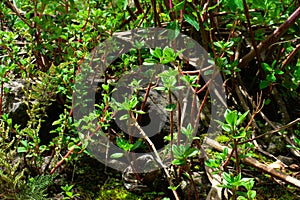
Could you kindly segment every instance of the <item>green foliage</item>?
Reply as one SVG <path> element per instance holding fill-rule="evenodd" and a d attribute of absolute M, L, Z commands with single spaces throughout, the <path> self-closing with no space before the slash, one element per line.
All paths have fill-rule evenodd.
<path fill-rule="evenodd" d="M 21 158 L 17 154 L 15 145 L 16 141 L 16 137 L 10 138 L 9 136 L 12 129 L 12 120 L 5 113 L 0 120 L 0 196 L 2 199 L 6 198 L 13 199 L 17 199 L 17 193 L 21 190 L 21 186 L 24 182 L 25 177 L 24 172 L 25 174 L 26 169 L 19 169 L 21 165 Z M 16 130 L 19 127 L 15 126 Z"/>
<path fill-rule="evenodd" d="M 215 174 L 216 173 L 217 173 L 221 170 L 219 169 L 222 164 L 223 163 L 224 163 L 228 155 L 228 148 L 224 148 L 223 152 L 221 153 L 216 152 L 213 159 L 210 159 L 206 160 L 205 165 L 216 170 Z"/>
<path fill-rule="evenodd" d="M 161 64 L 168 66 L 168 70 L 154 76 L 153 83 L 159 80 L 162 85 L 151 85 L 157 92 L 169 95 L 168 103 L 165 108 L 171 116 L 179 107 L 170 97 L 172 93 L 184 88 L 180 81 L 185 82 L 195 90 L 200 89 L 200 76 L 182 72 L 186 68 L 190 70 L 191 66 L 182 63 L 178 56 L 184 51 L 175 52 L 169 45 L 164 48 L 143 49 L 143 43 L 135 42 L 135 48 L 120 56 L 105 72 L 105 83 L 101 87 L 101 98 L 95 112 L 83 117 L 79 123 L 73 123 L 73 102 L 74 80 L 87 69 L 81 65 L 92 49 L 116 32 L 130 30 L 134 28 L 165 27 L 175 30 L 170 38 L 176 38 L 181 31 L 199 42 L 211 56 L 226 81 L 225 88 L 230 96 L 237 96 L 231 86 L 241 84 L 251 95 L 261 90 L 264 98 L 268 98 L 269 105 L 281 106 L 272 100 L 272 89 L 276 87 L 280 92 L 280 96 L 287 103 L 290 116 L 295 117 L 293 102 L 299 102 L 300 64 L 297 40 L 300 32 L 298 20 L 276 39 L 278 40 L 259 52 L 261 59 L 252 58 L 251 67 L 240 66 L 240 60 L 256 45 L 267 38 L 273 31 L 284 23 L 299 5 L 296 1 L 282 0 L 250 0 L 246 2 L 249 12 L 247 12 L 242 0 L 225 0 L 207 3 L 189 0 L 185 1 L 130 1 L 124 0 L 110 1 L 106 0 L 102 1 L 95 0 L 85 1 L 74 0 L 70 1 L 5 1 L 0 3 L 0 117 L 0 198 L 17 199 L 19 193 L 29 199 L 47 197 L 47 187 L 52 184 L 53 177 L 47 174 L 63 159 L 63 169 L 74 165 L 83 154 L 90 154 L 85 148 L 91 140 L 80 143 L 85 136 L 77 131 L 76 127 L 81 127 L 83 131 L 95 132 L 96 128 L 90 123 L 97 121 L 102 130 L 111 133 L 110 123 L 115 119 L 114 111 L 126 111 L 121 120 L 137 118 L 146 112 L 139 109 L 147 99 L 140 96 L 139 92 L 145 89 L 140 80 L 133 80 L 129 86 L 133 88 L 134 94 L 129 97 L 125 97 L 123 102 L 116 102 L 111 97 L 115 83 L 123 75 L 142 64 L 150 66 Z M 225 133 L 218 137 L 219 141 L 229 143 L 241 152 L 239 156 L 250 156 L 251 143 L 237 144 L 248 139 L 248 131 L 241 125 L 248 113 L 242 114 L 228 109 L 225 113 L 225 122 L 218 121 Z M 196 132 L 190 124 L 180 130 L 174 130 L 164 138 L 171 143 L 169 154 L 174 154 L 173 165 L 184 171 L 193 164 L 189 161 L 200 151 L 194 146 L 177 145 L 172 143 L 182 135 L 190 142 L 200 139 L 192 135 Z M 24 88 L 24 102 L 27 108 L 28 120 L 26 124 L 18 124 L 3 111 L 3 100 L 10 90 L 5 85 L 17 79 L 21 79 L 27 82 Z M 232 185 L 246 187 L 247 193 L 239 193 L 239 199 L 253 199 L 255 195 L 252 180 L 223 173 L 224 179 L 223 186 L 232 189 Z M 134 151 L 143 145 L 142 141 L 128 141 L 119 136 L 113 141 L 124 151 Z M 111 192 L 101 191 L 98 199 L 113 198 L 141 198 L 127 193 L 122 189 Z M 226 161 L 229 152 L 225 150 L 206 162 L 207 167 L 217 168 Z M 76 186 L 63 185 L 65 198 L 74 198 L 78 195 L 73 193 Z M 49 107 L 54 104 L 61 108 L 54 121 L 47 115 Z M 295 143 L 294 150 L 300 150 L 299 134 L 293 139 Z M 41 143 L 45 133 L 50 141 Z M 118 159 L 123 153 L 117 153 L 111 156 Z M 49 121 L 48 130 L 44 133 L 43 128 Z M 242 81 L 238 83 L 236 77 L 240 77 Z M 251 19 L 248 25 L 247 14 Z M 213 72 L 208 70 L 203 75 Z M 118 51 L 118 47 L 111 47 Z M 86 94 L 82 94 L 83 101 Z M 45 157 L 50 158 L 47 163 Z M 71 149 L 73 153 L 67 154 Z M 250 24 L 253 34 L 249 29 Z"/>
<path fill-rule="evenodd" d="M 245 128 L 238 128 L 245 118 L 249 112 L 250 111 L 247 111 L 243 114 L 237 112 L 236 110 L 232 111 L 228 109 L 227 108 L 224 115 L 226 123 L 216 120 L 221 126 L 224 131 L 233 134 L 233 138 L 237 139 L 246 137 L 246 131 L 243 129 Z"/>
<path fill-rule="evenodd" d="M 64 194 L 64 198 L 62 199 L 66 200 L 69 199 L 73 199 L 80 196 L 80 194 L 76 193 L 75 195 L 72 191 L 72 189 L 74 185 L 70 185 L 66 184 L 65 186 L 61 186 L 62 189 Z"/>
<path fill-rule="evenodd" d="M 232 176 L 234 175 L 224 172 L 223 173 L 223 181 L 221 185 L 218 185 L 221 187 L 230 189 L 234 190 L 237 188 L 242 186 L 246 188 L 247 192 L 243 192 L 239 191 L 235 192 L 239 195 L 237 198 L 239 200 L 254 200 L 256 196 L 256 191 L 252 190 L 252 189 L 254 185 L 254 179 L 252 178 L 241 178 L 241 174 L 236 175 L 238 176 Z"/>
<path fill-rule="evenodd" d="M 281 70 L 277 68 L 275 68 L 276 61 L 275 60 L 272 64 L 272 66 L 270 66 L 266 63 L 262 63 L 262 67 L 263 69 L 266 73 L 266 78 L 265 80 L 261 80 L 260 85 L 260 89 L 263 89 L 267 87 L 273 83 L 276 83 L 276 76 L 284 74 L 285 73 Z"/>
<path fill-rule="evenodd" d="M 117 140 L 116 141 L 118 146 L 122 149 L 126 151 L 133 151 L 140 147 L 142 145 L 142 141 L 141 140 L 137 140 L 136 142 L 132 144 L 128 141 L 124 140 L 126 139 L 121 138 L 117 138 Z"/>
<path fill-rule="evenodd" d="M 43 200 L 47 198 L 47 190 L 50 185 L 53 184 L 54 175 L 45 175 L 43 176 L 37 176 L 33 178 L 30 178 L 28 182 L 26 184 L 22 185 L 22 189 L 18 195 L 18 197 L 21 199 L 36 200 Z"/>
<path fill-rule="evenodd" d="M 174 158 L 175 158 L 172 162 L 172 164 L 180 166 L 183 166 L 187 164 L 187 159 L 192 157 L 199 153 L 199 149 L 195 148 L 190 148 L 192 147 L 185 146 L 182 144 L 181 144 L 178 146 L 174 144 L 173 143 L 172 150 L 173 154 L 174 152 Z"/>

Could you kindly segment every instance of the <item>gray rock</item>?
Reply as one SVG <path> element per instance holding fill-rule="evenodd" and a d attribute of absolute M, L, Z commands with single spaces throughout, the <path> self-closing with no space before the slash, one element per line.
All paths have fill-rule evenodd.
<path fill-rule="evenodd" d="M 199 199 L 204 199 L 211 187 L 211 185 L 205 174 L 205 172 L 192 172 L 192 175 L 195 186 L 197 190 L 198 197 L 202 197 Z M 185 178 L 185 179 L 181 181 L 181 188 L 183 192 L 184 198 L 185 199 L 191 199 L 195 198 L 196 192 L 195 194 L 195 189 L 193 185 L 191 185 L 191 181 L 189 179 Z"/>
<path fill-rule="evenodd" d="M 290 165 L 294 163 L 294 159 L 292 157 L 288 157 L 280 155 L 277 157 L 281 162 L 282 162 L 287 165 Z"/>
<path fill-rule="evenodd" d="M 2 108 L 3 113 L 9 113 L 10 118 L 12 118 L 13 123 L 25 126 L 29 118 L 26 111 L 27 107 L 23 100 L 24 96 L 24 90 L 26 87 L 26 81 L 21 79 L 15 79 L 17 80 L 12 80 L 8 83 L 4 83 L 4 88 L 8 89 L 9 92 L 4 94 Z"/>
<path fill-rule="evenodd" d="M 276 156 L 280 154 L 282 154 L 287 151 L 286 145 L 282 137 L 280 136 L 276 136 L 272 137 L 267 149 L 267 151 L 271 154 Z"/>
<path fill-rule="evenodd" d="M 139 193 L 150 191 L 153 187 L 154 186 L 153 184 L 157 178 L 159 178 L 160 171 L 156 170 L 152 171 L 154 165 L 157 165 L 152 155 L 144 155 L 139 157 L 135 160 L 136 161 L 131 162 L 131 166 L 128 166 L 124 171 L 122 175 L 122 177 L 124 181 L 124 185 L 129 191 Z M 139 179 L 140 177 L 140 181 L 138 180 L 136 175 L 133 171 L 142 172 L 143 170 L 143 173 L 138 173 Z M 134 169 L 131 167 L 134 166 Z"/>

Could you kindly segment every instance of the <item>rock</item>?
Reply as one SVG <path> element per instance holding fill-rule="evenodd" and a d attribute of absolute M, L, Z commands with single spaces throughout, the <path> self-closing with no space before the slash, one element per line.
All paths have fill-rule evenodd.
<path fill-rule="evenodd" d="M 153 190 L 154 184 L 156 179 L 160 177 L 160 170 L 156 170 L 152 171 L 153 167 L 153 166 L 158 165 L 157 164 L 152 155 L 145 155 L 138 157 L 136 160 L 131 162 L 132 166 L 128 166 L 124 171 L 122 175 L 122 177 L 124 181 L 124 185 L 128 190 L 132 192 L 139 193 L 151 191 L 152 188 Z M 136 175 L 133 171 L 142 172 L 144 173 L 138 173 L 138 175 L 140 179 L 140 181 L 138 180 Z M 131 167 L 134 166 L 134 169 Z"/>
<path fill-rule="evenodd" d="M 195 183 L 198 195 L 198 197 L 202 197 L 199 199 L 204 199 L 206 196 L 211 187 L 211 185 L 208 179 L 205 174 L 205 172 L 192 172 L 192 175 L 194 183 Z M 193 185 L 191 185 L 191 181 L 187 178 L 181 182 L 181 188 L 183 192 L 184 198 L 185 199 L 194 199 L 196 194 L 195 191 L 195 189 Z"/>
<path fill-rule="evenodd" d="M 267 149 L 267 151 L 271 154 L 276 156 L 280 154 L 282 154 L 286 152 L 287 152 L 286 145 L 282 137 L 280 136 L 275 136 L 273 137 L 272 137 Z"/>
<path fill-rule="evenodd" d="M 14 124 L 18 124 L 22 126 L 26 125 L 29 118 L 26 111 L 27 107 L 23 100 L 24 96 L 24 88 L 26 88 L 26 81 L 21 79 L 15 79 L 17 80 L 12 80 L 8 83 L 4 83 L 4 88 L 8 89 L 8 92 L 4 94 L 3 98 L 2 111 L 4 113 L 9 113 L 9 117 L 13 119 L 12 120 Z"/>
<path fill-rule="evenodd" d="M 290 165 L 293 164 L 294 160 L 293 158 L 280 155 L 277 157 L 277 158 L 286 165 Z"/>

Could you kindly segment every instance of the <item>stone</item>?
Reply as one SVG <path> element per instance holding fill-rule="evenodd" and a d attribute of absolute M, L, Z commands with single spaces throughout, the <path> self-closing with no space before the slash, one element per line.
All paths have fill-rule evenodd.
<path fill-rule="evenodd" d="M 144 155 L 139 157 L 135 160 L 131 162 L 131 166 L 128 166 L 124 171 L 122 175 L 122 177 L 124 181 L 124 185 L 126 189 L 132 192 L 139 193 L 151 191 L 154 187 L 153 183 L 155 182 L 155 179 L 159 178 L 160 170 L 156 170 L 152 171 L 151 169 L 153 169 L 153 165 L 157 165 L 152 155 Z M 139 181 L 134 171 L 140 172 L 144 172 L 137 175 L 139 176 L 141 180 Z M 133 165 L 135 169 L 132 168 Z"/>
<path fill-rule="evenodd" d="M 4 88 L 8 89 L 8 92 L 4 94 L 2 104 L 2 112 L 5 113 L 9 113 L 9 117 L 13 119 L 12 120 L 14 124 L 18 124 L 22 126 L 26 125 L 29 118 L 26 111 L 27 110 L 27 106 L 24 102 L 24 88 L 26 88 L 26 81 L 21 79 L 15 79 L 17 80 L 12 80 L 8 83 L 4 83 Z"/>
<path fill-rule="evenodd" d="M 279 155 L 277 158 L 286 165 L 292 165 L 294 163 L 294 159 L 291 157 L 290 157 Z"/>

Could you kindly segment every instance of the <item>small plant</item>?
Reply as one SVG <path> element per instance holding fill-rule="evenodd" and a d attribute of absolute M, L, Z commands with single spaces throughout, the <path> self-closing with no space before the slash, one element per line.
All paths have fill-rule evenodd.
<path fill-rule="evenodd" d="M 230 134 L 233 140 L 233 149 L 228 159 L 229 160 L 233 154 L 234 153 L 235 153 L 236 163 L 236 171 L 238 175 L 240 173 L 239 158 L 238 147 L 238 143 L 241 139 L 246 137 L 247 133 L 243 126 L 239 128 L 239 127 L 249 112 L 250 111 L 247 111 L 243 114 L 237 112 L 236 110 L 232 111 L 228 109 L 227 108 L 224 115 L 226 123 L 216 120 L 216 122 L 220 124 L 222 128 L 225 132 Z"/>
<path fill-rule="evenodd" d="M 19 193 L 18 195 L 20 199 L 39 200 L 43 200 L 47 198 L 47 190 L 50 185 L 54 183 L 53 182 L 54 177 L 55 176 L 47 174 L 49 175 L 38 176 L 30 178 L 29 179 L 27 183 L 22 185 L 22 189 Z"/>
<path fill-rule="evenodd" d="M 65 186 L 61 186 L 62 189 L 64 194 L 64 198 L 63 198 L 64 200 L 71 199 L 75 199 L 73 198 L 78 197 L 81 195 L 77 193 L 75 195 L 72 190 L 72 189 L 74 186 L 75 185 L 70 185 L 66 184 Z"/>
<path fill-rule="evenodd" d="M 241 174 L 236 175 L 238 176 L 233 176 L 233 175 L 229 173 L 223 172 L 222 177 L 223 175 L 223 181 L 221 185 L 218 186 L 221 187 L 230 189 L 233 193 L 233 198 L 235 198 L 236 194 L 240 196 L 237 197 L 237 200 L 254 200 L 256 196 L 256 191 L 252 190 L 252 189 L 254 185 L 254 179 L 252 178 L 241 178 Z M 246 187 L 247 192 L 237 191 L 240 186 Z"/>
<path fill-rule="evenodd" d="M 190 158 L 194 156 L 199 153 L 199 149 L 189 147 L 182 144 L 181 143 L 178 147 L 175 143 L 174 145 L 173 143 L 172 150 L 174 154 L 174 158 L 175 158 L 172 162 L 172 164 L 179 166 L 182 166 L 187 165 L 188 158 Z"/>
<path fill-rule="evenodd" d="M 230 154 L 228 156 L 228 150 L 226 147 L 223 152 L 215 154 L 215 159 L 211 159 L 207 160 L 205 164 L 210 167 L 218 170 L 213 173 L 217 173 L 224 169 L 226 170 L 226 166 L 235 152 L 236 173 L 235 177 L 233 174 L 225 172 L 222 173 L 223 181 L 220 187 L 226 188 L 231 190 L 233 195 L 231 199 L 247 200 L 251 200 L 255 199 L 256 193 L 253 189 L 254 184 L 254 180 L 249 178 L 241 178 L 239 159 L 240 158 L 238 146 L 240 141 L 247 138 L 247 131 L 241 125 L 244 120 L 249 112 L 249 111 L 242 114 L 237 112 L 236 110 L 232 111 L 228 109 L 224 113 L 225 122 L 223 122 L 216 120 L 221 126 L 224 131 L 232 138 L 233 142 L 233 148 Z M 242 186 L 246 188 L 247 192 L 240 191 L 238 188 Z M 241 145 L 242 148 L 245 148 L 245 146 Z"/>
<path fill-rule="evenodd" d="M 276 77 L 277 77 L 284 74 L 284 72 L 280 69 L 276 68 L 276 64 L 277 62 L 275 59 L 270 67 L 270 65 L 266 63 L 262 63 L 262 67 L 265 73 L 266 73 L 266 77 L 265 80 L 261 80 L 259 85 L 260 89 L 263 89 L 267 87 L 276 83 L 277 79 Z"/>

